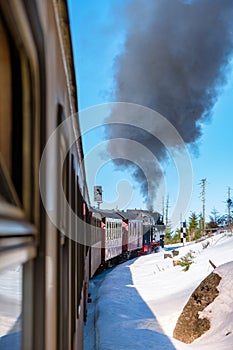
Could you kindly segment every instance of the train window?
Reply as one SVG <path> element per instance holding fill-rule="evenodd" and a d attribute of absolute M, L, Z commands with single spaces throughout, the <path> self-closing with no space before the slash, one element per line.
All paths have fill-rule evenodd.
<path fill-rule="evenodd" d="M 0 11 L 0 85 L 1 89 L 0 100 L 0 205 L 0 216 L 8 217 L 8 236 L 13 236 L 17 233 L 29 235 L 29 231 L 26 222 L 16 225 L 15 220 L 19 219 L 33 218 L 33 203 L 31 184 L 33 177 L 31 163 L 32 135 L 32 125 L 29 117 L 32 106 L 31 96 L 30 98 L 31 87 L 30 72 L 27 60 L 23 50 L 19 49 L 5 21 L 3 16 Z M 0 238 L 7 233 L 0 230 Z M 15 221 L 10 225 L 12 219 Z"/>
<path fill-rule="evenodd" d="M 17 205 L 17 197 L 14 191 L 12 186 L 9 186 L 9 179 L 7 181 L 7 177 L 9 178 L 9 176 L 7 176 L 7 171 L 6 167 L 4 167 L 4 162 L 2 157 L 0 155 L 0 185 L 1 183 L 0 190 L 0 201 L 10 203 L 14 205 Z"/>
<path fill-rule="evenodd" d="M 66 167 L 67 165 L 67 161 L 65 160 L 63 164 L 62 162 L 65 158 L 66 147 L 66 143 L 65 136 L 60 133 L 58 136 L 57 143 L 58 147 L 57 151 L 58 169 L 62 169 L 62 172 L 58 171 L 57 174 L 57 182 L 58 184 L 62 184 L 62 187 L 58 186 L 58 189 L 57 194 L 59 199 L 58 202 L 58 210 L 59 226 L 61 229 L 59 233 L 60 239 L 60 243 L 62 246 L 65 242 L 65 236 L 64 234 L 66 226 L 66 215 L 63 215 L 65 208 L 63 193 L 63 191 L 61 194 L 59 190 L 64 191 L 65 195 L 66 195 L 66 179 L 67 171 Z M 63 113 L 63 109 L 61 105 L 58 105 L 57 118 L 57 126 L 59 126 L 62 122 L 64 117 Z"/>
<path fill-rule="evenodd" d="M 105 241 L 107 238 L 107 221 L 105 224 L 105 228 L 103 228 L 104 233 L 105 237 Z"/>
<path fill-rule="evenodd" d="M 21 64 L 19 55 L 11 39 L 2 19 L 0 21 L 0 42 L 1 46 L 0 57 L 0 86 L 5 88 L 1 88 L 0 103 L 0 148 L 2 168 L 4 167 L 6 172 L 10 175 L 12 181 L 19 197 L 22 201 L 22 87 Z"/>
<path fill-rule="evenodd" d="M 109 222 L 109 240 L 111 240 L 112 236 L 112 222 Z"/>
<path fill-rule="evenodd" d="M 9 173 L 11 172 L 11 150 L 12 152 L 11 142 L 12 120 L 11 121 L 12 109 L 12 90 L 11 83 L 12 79 L 11 58 L 10 46 L 9 44 L 8 35 L 2 20 L 0 16 L 0 42 L 1 46 L 0 55 L 0 86 L 5 88 L 1 88 L 0 101 L 0 151 L 3 159 L 5 159 L 5 163 L 8 169 Z"/>
<path fill-rule="evenodd" d="M 111 237 L 111 222 L 109 222 L 108 225 L 108 238 L 110 241 Z"/>
<path fill-rule="evenodd" d="M 30 308 L 32 299 L 32 290 L 28 288 L 23 288 L 23 282 L 28 281 L 28 286 L 32 279 L 32 271 L 26 263 L 36 256 L 35 228 L 32 224 L 34 220 L 34 197 L 35 193 L 32 189 L 33 174 L 36 168 L 32 167 L 33 138 L 32 133 L 33 129 L 31 111 L 34 107 L 30 96 L 32 91 L 29 65 L 20 36 L 20 32 L 15 29 L 14 15 L 4 17 L 0 9 L 0 86 L 1 90 L 0 99 L 0 244 L 1 248 L 0 255 L 0 294 L 1 306 L 0 327 L 1 343 L 0 347 L 17 349 L 21 348 L 21 337 L 23 345 L 31 343 L 27 334 L 31 333 L 32 321 L 32 311 L 25 313 L 25 308 Z M 25 324 L 27 318 L 27 332 L 21 332 L 21 322 Z M 22 299 L 22 289 L 25 293 Z"/>

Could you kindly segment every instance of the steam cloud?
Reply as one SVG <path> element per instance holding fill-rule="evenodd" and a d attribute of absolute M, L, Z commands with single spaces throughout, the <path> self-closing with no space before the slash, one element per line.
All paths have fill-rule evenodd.
<path fill-rule="evenodd" d="M 233 0 L 226 0 L 131 0 L 127 3 L 125 15 L 128 23 L 124 52 L 115 58 L 115 80 L 116 84 L 115 101 L 130 102 L 149 107 L 163 115 L 172 123 L 186 143 L 193 144 L 201 135 L 201 129 L 200 122 L 204 122 L 209 119 L 220 89 L 227 82 L 227 74 L 233 50 Z M 135 127 L 115 126 L 108 126 L 107 133 L 109 138 L 116 138 L 121 137 L 135 140 L 150 148 L 159 160 L 166 159 L 166 151 L 161 143 L 149 134 Z M 140 184 L 142 192 L 146 198 L 147 181 L 142 171 L 144 166 L 140 169 L 134 168 L 134 176 Z M 160 180 L 161 173 L 159 169 L 154 173 L 154 168 L 149 181 L 153 182 L 154 192 Z M 119 166 L 132 168 L 132 164 L 122 158 L 114 161 Z M 114 121 L 114 116 L 117 112 L 117 107 L 109 117 L 108 122 Z M 144 164 L 147 168 L 149 159 L 144 159 Z M 124 142 L 118 148 L 122 148 L 119 154 L 123 152 Z M 138 113 L 137 118 L 141 120 L 144 116 Z M 156 194 L 151 192 L 151 202 Z M 156 128 L 156 122 L 151 128 Z M 109 151 L 112 152 L 110 143 Z"/>

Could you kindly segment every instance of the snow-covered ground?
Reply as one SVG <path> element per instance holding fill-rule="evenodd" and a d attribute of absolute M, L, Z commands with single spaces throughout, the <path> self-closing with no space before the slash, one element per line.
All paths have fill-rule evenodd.
<path fill-rule="evenodd" d="M 21 317 L 22 295 L 22 267 L 17 265 L 18 266 L 12 266 L 7 269 L 0 272 L 0 350 L 13 350 L 21 349 Z"/>
<path fill-rule="evenodd" d="M 10 331 L 14 326 L 21 312 L 22 294 L 22 271 L 21 266 L 15 265 L 5 270 L 0 271 L 0 337 L 5 335 L 10 332 Z"/>
<path fill-rule="evenodd" d="M 88 309 L 88 320 L 85 329 L 85 350 L 116 350 L 125 349 L 135 350 L 139 349 L 174 350 L 232 350 L 233 343 L 233 261 L 233 235 L 226 233 L 222 233 L 207 239 L 209 245 L 205 248 L 206 242 L 192 243 L 178 249 L 180 253 L 177 259 L 184 255 L 191 249 L 195 254 L 194 262 L 188 271 L 184 272 L 181 266 L 174 266 L 171 258 L 164 259 L 164 252 L 140 257 L 118 266 L 109 273 L 94 279 L 90 282 L 90 291 L 92 295 L 92 301 Z M 182 343 L 172 337 L 173 331 L 177 320 L 183 308 L 194 290 L 199 284 L 213 269 L 209 262 L 209 258 L 217 266 L 216 270 L 222 278 L 218 287 L 220 292 L 217 298 L 202 312 L 203 316 L 208 317 L 211 322 L 211 329 L 191 344 Z M 225 266 L 217 267 L 226 263 Z"/>

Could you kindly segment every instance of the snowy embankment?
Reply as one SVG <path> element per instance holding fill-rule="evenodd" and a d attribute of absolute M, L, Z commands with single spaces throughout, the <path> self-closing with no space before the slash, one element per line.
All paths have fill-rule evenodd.
<path fill-rule="evenodd" d="M 7 269 L 0 272 L 0 349 L 8 350 L 17 349 L 21 348 L 21 316 L 22 294 L 22 270 L 21 266 L 12 266 Z"/>
<path fill-rule="evenodd" d="M 118 266 L 105 276 L 99 288 L 95 305 L 95 342 L 98 350 L 133 349 L 181 350 L 185 349 L 198 350 L 231 350 L 233 342 L 233 296 L 231 292 L 233 288 L 233 262 L 214 269 L 222 278 L 218 287 L 220 294 L 202 313 L 204 317 L 208 317 L 211 322 L 211 329 L 191 344 L 182 343 L 172 337 L 173 331 L 178 318 L 193 291 L 199 284 L 213 269 L 209 262 L 209 258 L 217 266 L 233 261 L 233 236 L 226 234 L 218 234 L 208 239 L 208 247 L 205 242 L 189 244 L 178 249 L 180 253 L 177 259 L 186 254 L 189 250 L 193 250 L 195 258 L 188 272 L 184 272 L 181 266 L 173 266 L 173 259 L 164 259 L 164 252 L 141 257 Z M 91 333 L 86 332 L 89 338 Z M 87 345 L 85 350 L 90 350 Z"/>
<path fill-rule="evenodd" d="M 7 269 L 0 272 L 0 338 L 8 333 L 12 331 L 19 317 L 21 312 L 22 294 L 22 270 L 20 266 L 12 266 Z"/>

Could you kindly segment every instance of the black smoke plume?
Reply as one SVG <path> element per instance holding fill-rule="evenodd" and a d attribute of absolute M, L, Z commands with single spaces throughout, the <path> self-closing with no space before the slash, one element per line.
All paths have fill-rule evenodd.
<path fill-rule="evenodd" d="M 201 136 L 201 123 L 210 119 L 212 109 L 217 100 L 219 92 L 226 82 L 233 50 L 233 0 L 131 0 L 127 2 L 124 14 L 128 24 L 124 49 L 115 59 L 115 80 L 116 84 L 115 101 L 136 103 L 151 108 L 166 117 L 174 126 L 187 144 L 194 144 Z M 125 137 L 134 139 L 152 150 L 156 156 L 161 162 L 166 156 L 166 152 L 163 146 L 147 133 L 132 127 L 107 127 L 107 133 L 109 138 Z M 141 170 L 134 169 L 134 176 L 141 185 L 142 191 L 146 197 L 146 180 Z M 122 158 L 115 161 L 118 166 L 128 167 L 129 163 Z M 152 174 L 155 190 L 160 176 L 158 170 L 156 177 Z M 107 121 L 115 120 L 116 107 Z M 156 122 L 150 126 L 152 130 L 156 127 Z M 144 116 L 140 114 L 136 117 L 141 120 Z M 110 145 L 108 150 L 112 151 Z"/>

